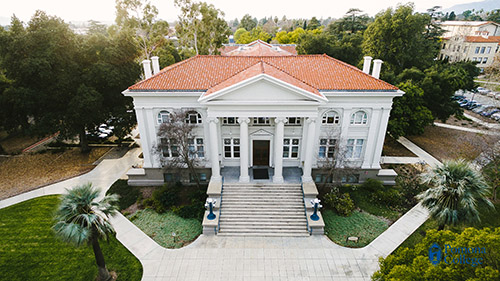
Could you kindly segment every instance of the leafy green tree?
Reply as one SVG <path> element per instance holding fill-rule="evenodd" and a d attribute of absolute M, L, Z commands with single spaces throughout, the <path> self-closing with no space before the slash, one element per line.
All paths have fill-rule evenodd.
<path fill-rule="evenodd" d="M 257 26 L 257 21 L 248 14 L 245 14 L 240 21 L 238 28 L 243 28 L 248 31 L 251 30 Z"/>
<path fill-rule="evenodd" d="M 168 44 L 168 40 L 165 38 L 169 32 L 169 26 L 167 21 L 161 20 L 158 19 L 158 9 L 153 5 L 145 0 L 116 0 L 116 17 L 115 21 L 118 27 L 129 31 L 133 36 L 141 48 L 143 54 L 141 59 L 149 59 L 157 49 L 159 49 Z"/>
<path fill-rule="evenodd" d="M 106 267 L 103 254 L 99 244 L 100 239 L 106 240 L 115 233 L 114 229 L 108 220 L 118 212 L 117 202 L 119 197 L 115 194 L 106 196 L 98 201 L 100 190 L 95 188 L 89 183 L 84 185 L 67 190 L 67 194 L 64 194 L 55 216 L 56 223 L 53 228 L 57 236 L 64 241 L 75 245 L 80 246 L 86 243 L 92 246 L 99 271 L 97 280 L 110 280 L 111 276 Z"/>
<path fill-rule="evenodd" d="M 253 29 L 249 31 L 242 33 L 239 37 L 237 41 L 235 41 L 236 43 L 241 44 L 247 44 L 252 42 L 256 40 L 261 40 L 265 42 L 269 42 L 271 40 L 272 36 L 263 30 L 261 26 L 258 26 Z"/>
<path fill-rule="evenodd" d="M 500 9 L 496 9 L 487 13 L 487 17 L 486 20 L 488 21 L 492 21 L 498 23 L 500 23 Z"/>
<path fill-rule="evenodd" d="M 463 18 L 467 21 L 483 21 L 482 15 L 484 11 L 482 9 L 477 11 L 474 9 L 470 10 L 467 10 L 462 13 Z"/>
<path fill-rule="evenodd" d="M 321 27 L 321 23 L 320 22 L 316 17 L 312 17 L 310 21 L 309 21 L 307 26 L 307 30 L 311 30 L 318 29 Z"/>
<path fill-rule="evenodd" d="M 210 5 L 204 2 L 193 2 L 190 0 L 175 0 L 174 3 L 176 7 L 180 8 L 181 12 L 178 23 L 176 26 L 176 31 L 180 38 L 180 43 L 186 48 L 193 48 L 196 54 L 206 55 L 211 54 L 219 54 L 219 50 L 223 43 L 227 42 L 228 37 L 231 33 L 230 29 L 224 19 L 224 13 L 220 10 L 216 8 L 211 4 Z"/>
<path fill-rule="evenodd" d="M 443 230 L 446 225 L 455 225 L 459 223 L 466 222 L 476 223 L 480 221 L 478 209 L 478 205 L 483 205 L 494 208 L 488 197 L 490 193 L 490 188 L 486 183 L 482 175 L 477 171 L 467 162 L 463 160 L 457 161 L 448 161 L 426 173 L 422 174 L 422 182 L 428 185 L 429 189 L 416 196 L 425 208 L 429 209 L 430 216 L 438 222 L 439 230 Z"/>
<path fill-rule="evenodd" d="M 499 280 L 500 276 L 499 267 L 500 255 L 497 249 L 500 249 L 500 228 L 493 229 L 485 228 L 480 230 L 472 228 L 467 228 L 460 233 L 454 233 L 450 231 L 443 231 L 429 230 L 423 240 L 419 242 L 412 248 L 401 247 L 393 253 L 384 259 L 380 259 L 380 269 L 372 275 L 372 280 L 378 281 L 387 280 L 455 280 L 459 281 L 472 280 L 481 280 L 488 281 Z M 487 254 L 475 254 L 474 258 L 483 258 L 483 263 L 477 266 L 473 266 L 462 264 L 446 264 L 443 260 L 437 265 L 433 265 L 429 260 L 429 247 L 435 242 L 442 247 L 447 244 L 457 247 L 473 248 L 478 247 L 485 247 Z"/>
<path fill-rule="evenodd" d="M 361 33 L 350 34 L 345 32 L 338 36 L 336 35 L 330 35 L 325 32 L 315 34 L 310 32 L 300 35 L 297 45 L 298 54 L 325 54 L 350 64 L 357 64 L 362 58 L 362 50 L 361 46 L 363 39 L 363 37 Z"/>
<path fill-rule="evenodd" d="M 299 27 L 294 30 L 289 32 L 283 30 L 275 34 L 277 35 L 272 39 L 275 40 L 281 44 L 294 44 L 298 43 L 299 36 L 306 33 L 307 32 L 303 29 Z"/>
<path fill-rule="evenodd" d="M 235 43 L 236 41 L 237 43 L 242 34 L 245 34 L 243 33 L 247 32 L 247 30 L 243 28 L 239 28 L 235 31 L 234 36 Z"/>
<path fill-rule="evenodd" d="M 395 10 L 389 8 L 377 15 L 374 22 L 370 24 L 364 33 L 363 49 L 365 54 L 384 61 L 384 65 L 388 71 L 398 74 L 405 69 L 413 67 L 424 69 L 430 66 L 439 52 L 439 38 L 435 32 L 430 32 L 426 29 L 431 25 L 431 17 L 427 14 L 422 14 L 414 13 L 414 4 L 399 5 Z"/>
<path fill-rule="evenodd" d="M 331 34 L 340 34 L 343 32 L 348 32 L 355 33 L 359 31 L 365 31 L 370 21 L 370 17 L 365 13 L 362 14 L 362 10 L 355 8 L 350 8 L 344 16 L 340 19 L 333 22 L 329 24 L 327 28 L 327 32 Z"/>
<path fill-rule="evenodd" d="M 430 110 L 426 106 L 424 99 L 424 91 L 416 85 L 410 80 L 407 81 L 398 85 L 401 90 L 405 92 L 404 96 L 395 98 L 393 102 L 393 108 L 391 111 L 390 118 L 388 124 L 388 131 L 390 135 L 396 139 L 400 136 L 411 135 L 419 135 L 423 133 L 426 126 L 432 124 L 433 124 L 434 118 Z"/>

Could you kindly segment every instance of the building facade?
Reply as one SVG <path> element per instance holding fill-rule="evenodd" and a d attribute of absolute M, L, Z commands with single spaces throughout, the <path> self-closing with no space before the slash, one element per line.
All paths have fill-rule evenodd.
<path fill-rule="evenodd" d="M 153 60 L 153 76 L 148 61 L 144 64 L 146 79 L 128 88 L 122 94 L 133 97 L 144 161 L 141 168 L 132 169 L 129 173 L 129 184 L 158 185 L 176 176 L 162 167 L 162 161 L 175 156 L 176 146 L 171 144 L 159 154 L 154 148 L 157 143 L 169 141 L 158 139 L 157 132 L 162 123 L 168 122 L 170 113 L 182 111 L 186 113 L 186 122 L 195 125 L 192 142 L 200 161 L 199 174 L 201 180 L 221 181 L 224 168 L 239 169 L 239 182 L 247 182 L 251 180 L 252 167 L 269 167 L 275 173 L 271 180 L 276 183 L 284 182 L 283 169 L 289 167 L 300 168 L 302 182 L 324 180 L 321 169 L 338 151 L 345 161 L 341 164 L 356 168 L 357 173 L 345 181 L 360 182 L 371 177 L 393 182 L 395 171 L 381 169 L 380 160 L 393 98 L 404 95 L 402 91 L 378 78 L 382 63 L 379 59 L 374 61 L 372 75 L 368 75 L 371 67 L 371 57 L 366 57 L 363 71 L 325 55 L 298 55 L 260 41 L 244 45 L 219 56 L 197 56 L 170 66 L 160 71 L 157 59 Z"/>
<path fill-rule="evenodd" d="M 500 24 L 490 21 L 445 21 L 440 23 L 440 27 L 444 30 L 443 37 L 448 38 L 456 36 L 500 36 Z"/>
<path fill-rule="evenodd" d="M 459 35 L 448 38 L 443 38 L 440 54 L 440 59 L 447 59 L 451 62 L 464 61 L 471 61 L 477 63 L 477 67 L 483 70 L 487 67 L 489 67 L 500 57 L 500 36 L 457 36 Z"/>

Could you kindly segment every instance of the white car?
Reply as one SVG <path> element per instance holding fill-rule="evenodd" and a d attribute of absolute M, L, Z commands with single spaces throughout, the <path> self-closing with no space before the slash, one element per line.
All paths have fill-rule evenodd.
<path fill-rule="evenodd" d="M 483 94 L 487 94 L 491 91 L 490 90 L 483 87 L 478 87 L 477 89 L 478 93 Z"/>
<path fill-rule="evenodd" d="M 496 121 L 500 121 L 500 112 L 496 113 L 495 113 L 490 116 L 490 118 L 496 120 Z"/>

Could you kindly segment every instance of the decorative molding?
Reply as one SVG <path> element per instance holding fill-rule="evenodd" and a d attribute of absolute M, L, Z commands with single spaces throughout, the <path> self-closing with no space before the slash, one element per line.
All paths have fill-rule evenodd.
<path fill-rule="evenodd" d="M 239 124 L 245 123 L 249 124 L 250 123 L 250 119 L 247 117 L 238 117 L 237 121 L 238 121 Z"/>
<path fill-rule="evenodd" d="M 310 117 L 306 119 L 306 121 L 308 124 L 315 123 L 317 119 L 318 118 L 312 117 Z"/>
<path fill-rule="evenodd" d="M 218 124 L 219 122 L 219 118 L 215 117 L 208 117 L 207 120 L 209 123 L 213 123 Z"/>
<path fill-rule="evenodd" d="M 274 121 L 275 121 L 276 124 L 281 123 L 287 123 L 288 121 L 286 117 L 276 117 Z"/>

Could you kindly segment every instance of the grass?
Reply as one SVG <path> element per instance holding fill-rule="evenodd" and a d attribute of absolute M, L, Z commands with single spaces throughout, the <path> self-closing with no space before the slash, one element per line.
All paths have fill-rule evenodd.
<path fill-rule="evenodd" d="M 482 151 L 497 141 L 498 137 L 456 130 L 433 126 L 427 126 L 423 135 L 415 136 L 408 136 L 407 138 L 439 160 L 442 161 L 450 159 L 464 158 L 471 161 L 477 158 Z"/>
<path fill-rule="evenodd" d="M 0 244 L 0 280 L 80 280 L 85 281 L 94 280 L 97 275 L 97 268 L 92 248 L 85 246 L 78 248 L 58 240 L 51 228 L 54 223 L 52 217 L 59 202 L 58 195 L 38 197 L 0 210 L 0 236 L 3 240 Z M 102 241 L 101 245 L 108 270 L 117 272 L 118 280 L 141 280 L 143 270 L 139 261 L 115 238 L 111 238 L 108 242 Z"/>
<path fill-rule="evenodd" d="M 169 211 L 160 215 L 151 209 L 138 210 L 135 214 L 129 216 L 129 219 L 138 227 L 160 245 L 167 248 L 179 248 L 188 244 L 197 238 L 202 232 L 202 226 L 200 221 L 196 219 L 185 219 L 178 216 Z M 176 232 L 176 238 L 172 237 L 172 232 Z"/>
<path fill-rule="evenodd" d="M 384 220 L 378 217 L 365 212 L 356 211 L 351 215 L 347 217 L 340 216 L 331 210 L 326 209 L 321 211 L 325 225 L 325 234 L 334 242 L 342 246 L 355 247 L 363 247 L 367 245 L 382 233 L 388 228 L 388 223 Z M 346 242 L 346 238 L 350 236 L 356 236 L 360 238 L 358 243 Z"/>
<path fill-rule="evenodd" d="M 355 190 L 351 190 L 347 191 L 350 195 L 356 206 L 364 211 L 376 216 L 380 216 L 392 221 L 397 220 L 401 215 L 400 213 L 392 209 L 386 204 L 379 204 L 372 201 L 370 193 L 365 191 L 360 187 Z"/>
<path fill-rule="evenodd" d="M 93 148 L 90 153 L 81 153 L 80 150 L 75 148 L 59 152 L 29 153 L 7 158 L 0 162 L 0 199 L 4 199 L 36 188 L 45 185 L 85 173 L 94 168 L 92 164 L 94 162 L 107 152 L 110 148 Z"/>
<path fill-rule="evenodd" d="M 120 210 L 125 210 L 136 202 L 141 193 L 140 188 L 128 185 L 126 180 L 117 180 L 108 190 L 105 194 L 119 194 L 120 198 L 118 203 Z"/>
<path fill-rule="evenodd" d="M 405 147 L 389 135 L 386 135 L 383 147 L 382 155 L 385 156 L 409 157 L 418 157 L 410 151 Z"/>

